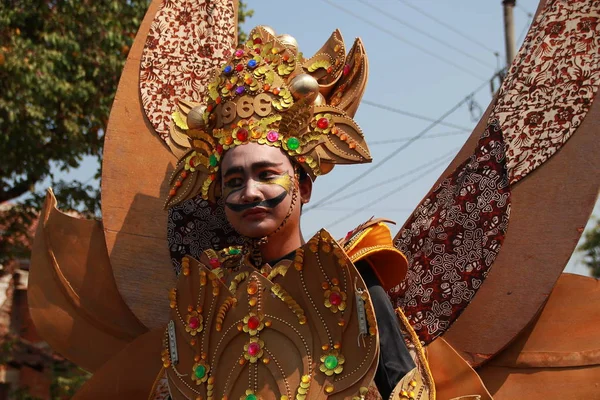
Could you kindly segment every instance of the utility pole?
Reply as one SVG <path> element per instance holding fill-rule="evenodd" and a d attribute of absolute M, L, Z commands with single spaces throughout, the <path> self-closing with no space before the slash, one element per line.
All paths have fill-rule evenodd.
<path fill-rule="evenodd" d="M 516 4 L 516 0 L 502 0 L 504 19 L 505 42 L 506 52 L 506 61 L 507 69 L 511 65 L 514 58 L 516 54 L 515 45 L 514 23 L 513 12 L 514 8 Z"/>

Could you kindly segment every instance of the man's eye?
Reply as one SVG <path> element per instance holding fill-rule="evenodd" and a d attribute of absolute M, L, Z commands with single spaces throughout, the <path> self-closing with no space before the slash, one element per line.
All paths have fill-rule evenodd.
<path fill-rule="evenodd" d="M 277 173 L 270 171 L 262 171 L 261 173 L 260 171 L 259 178 L 262 180 L 270 180 L 275 178 L 279 176 Z"/>
<path fill-rule="evenodd" d="M 230 188 L 234 188 L 238 187 L 242 185 L 242 179 L 240 178 L 233 178 L 225 182 L 225 186 Z"/>

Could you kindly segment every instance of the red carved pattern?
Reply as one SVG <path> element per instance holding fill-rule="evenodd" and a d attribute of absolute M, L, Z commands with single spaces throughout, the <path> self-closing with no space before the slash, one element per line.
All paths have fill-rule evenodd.
<path fill-rule="evenodd" d="M 225 0 L 165 0 L 156 15 L 146 41 L 141 63 L 140 80 L 140 88 L 143 107 L 150 122 L 164 141 L 168 139 L 170 121 L 176 98 L 199 101 L 214 69 L 218 68 L 230 58 L 237 39 L 233 2 Z"/>
<path fill-rule="evenodd" d="M 600 1 L 590 1 L 554 0 L 541 14 L 529 33 L 501 89 L 493 114 L 500 122 L 507 147 L 507 164 L 511 184 L 520 180 L 556 153 L 573 134 L 584 118 L 598 89 L 600 81 Z"/>

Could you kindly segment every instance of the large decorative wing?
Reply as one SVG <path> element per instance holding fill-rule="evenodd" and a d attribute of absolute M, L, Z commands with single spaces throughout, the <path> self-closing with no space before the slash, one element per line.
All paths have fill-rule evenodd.
<path fill-rule="evenodd" d="M 55 351 L 89 371 L 94 372 L 129 343 L 147 330 L 130 311 L 117 290 L 105 244 L 101 222 L 76 218 L 65 214 L 56 209 L 56 199 L 50 190 L 40 217 L 33 248 L 27 294 L 31 317 L 39 334 Z"/>
<path fill-rule="evenodd" d="M 169 225 L 163 206 L 169 190 L 165 179 L 175 167 L 176 159 L 165 143 L 176 97 L 192 99 L 203 90 L 213 68 L 223 63 L 237 41 L 237 0 L 189 0 L 167 1 L 153 0 L 134 42 L 122 75 L 111 113 L 105 140 L 102 183 L 102 209 L 107 248 L 119 291 L 136 316 L 149 328 L 164 325 L 167 315 L 163 312 L 168 305 L 163 295 L 174 283 L 175 277 L 170 267 L 171 259 L 167 245 L 167 230 L 174 231 L 175 227 Z M 210 206 L 197 209 L 198 213 L 211 213 Z M 209 226 L 210 233 L 219 236 L 218 227 Z M 181 227 L 202 236 L 193 226 Z M 183 244 L 176 240 L 170 245 L 179 246 Z"/>
<path fill-rule="evenodd" d="M 600 131 L 597 127 L 600 114 L 600 105 L 595 100 L 600 79 L 600 4 L 596 1 L 575 1 L 549 0 L 543 4 L 499 93 L 463 149 L 432 191 L 422 202 L 398 234 L 395 243 L 409 257 L 408 279 L 391 294 L 402 307 L 421 338 L 426 344 L 441 335 L 474 364 L 482 362 L 506 346 L 539 310 L 567 261 L 588 218 L 597 195 L 600 182 Z M 466 311 L 452 328 L 447 330 L 468 305 Z"/>

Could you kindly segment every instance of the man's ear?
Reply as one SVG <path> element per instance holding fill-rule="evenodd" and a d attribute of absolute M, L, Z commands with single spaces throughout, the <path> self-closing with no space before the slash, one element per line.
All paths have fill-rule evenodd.
<path fill-rule="evenodd" d="M 307 176 L 299 182 L 299 188 L 301 200 L 301 203 L 308 203 L 310 200 L 312 192 L 312 180 Z"/>

